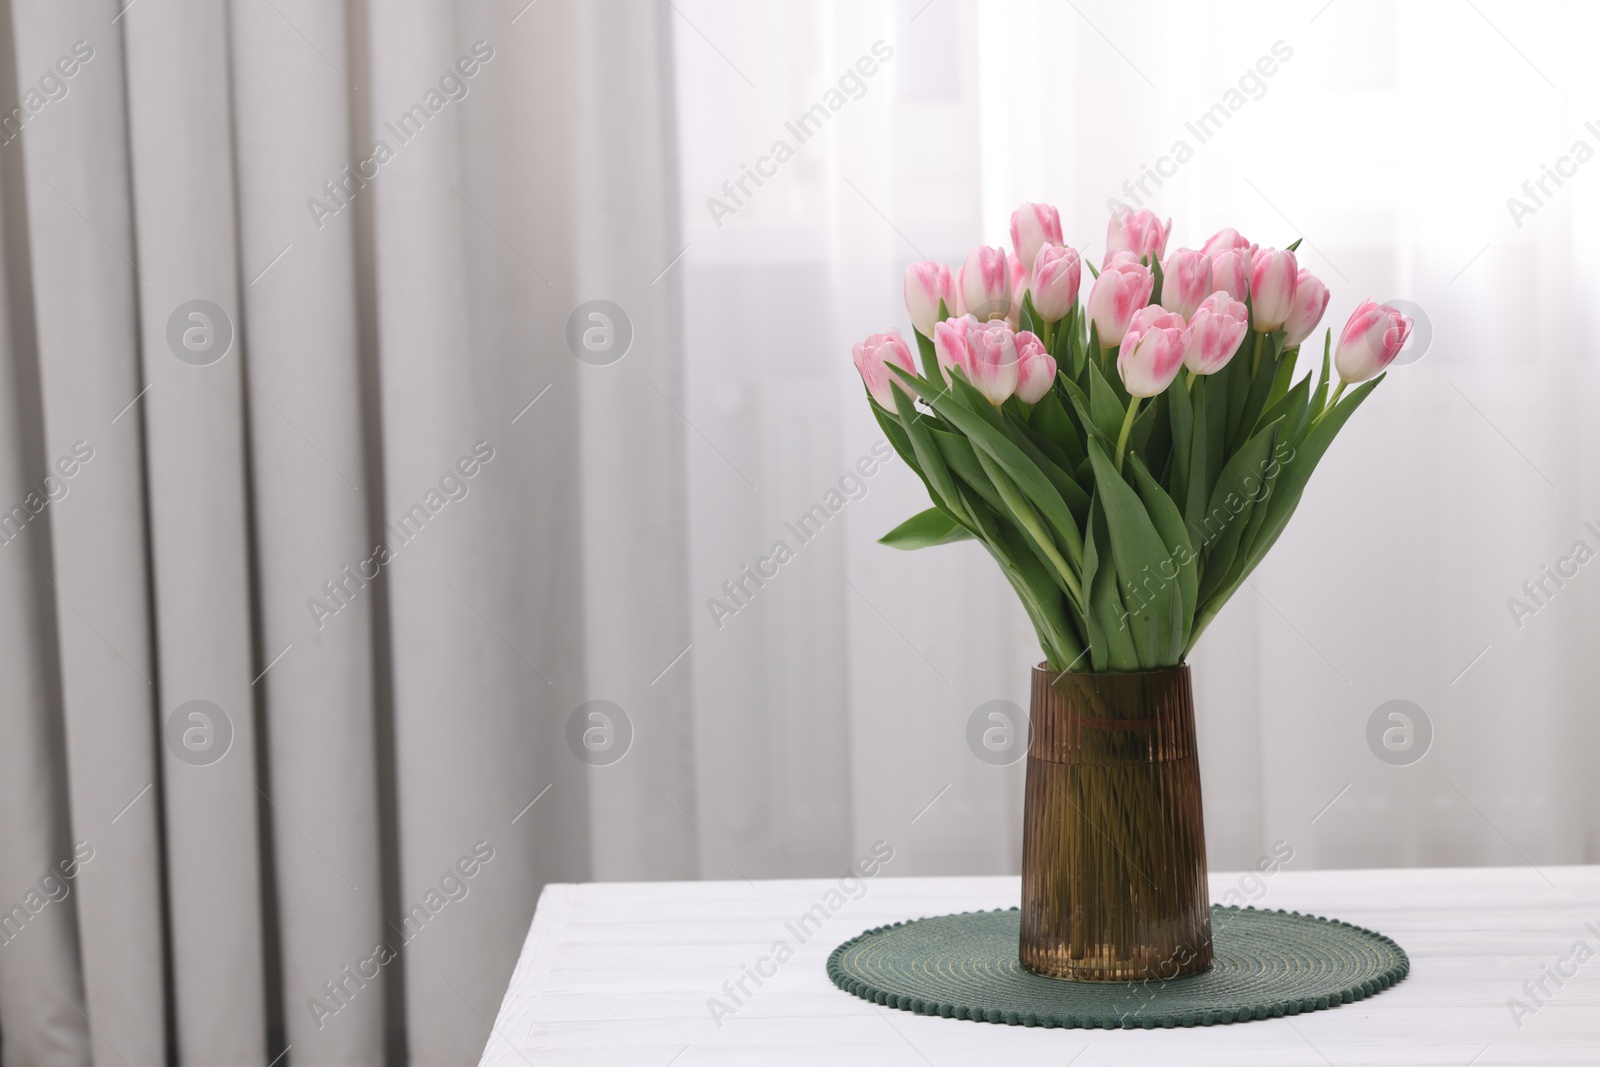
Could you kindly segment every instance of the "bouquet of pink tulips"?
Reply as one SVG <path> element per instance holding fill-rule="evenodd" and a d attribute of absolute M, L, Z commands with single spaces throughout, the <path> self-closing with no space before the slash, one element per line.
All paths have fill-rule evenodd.
<path fill-rule="evenodd" d="M 1147 210 L 1114 212 L 1104 262 L 1081 304 L 1082 259 L 1063 243 L 1058 213 L 1047 205 L 1025 204 L 1011 218 L 1012 249 L 976 247 L 956 274 L 937 262 L 914 263 L 905 274 L 905 295 L 918 353 L 894 329 L 853 346 L 875 417 L 897 452 L 923 481 L 934 505 L 892 530 L 881 542 L 904 550 L 975 538 L 991 553 L 1022 600 L 1052 670 L 1134 671 L 1176 666 L 1284 530 L 1319 459 L 1410 336 L 1411 321 L 1392 308 L 1368 301 L 1355 310 L 1334 347 L 1327 332 L 1320 374 L 1293 380 L 1299 348 L 1319 324 L 1330 298 L 1325 284 L 1297 264 L 1294 249 L 1261 249 L 1230 228 L 1218 232 L 1199 250 L 1164 252 L 1170 228 Z"/>

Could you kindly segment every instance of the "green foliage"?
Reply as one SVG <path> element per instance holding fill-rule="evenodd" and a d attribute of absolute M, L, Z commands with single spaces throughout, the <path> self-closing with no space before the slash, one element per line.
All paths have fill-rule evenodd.
<path fill-rule="evenodd" d="M 880 539 L 880 543 L 904 550 L 927 547 L 971 539 L 974 535 L 942 507 L 934 507 L 919 513 L 901 524 Z"/>
<path fill-rule="evenodd" d="M 1115 351 L 1103 351 L 1080 305 L 1058 323 L 1042 323 L 1029 298 L 1023 302 L 1026 325 L 1049 340 L 1059 370 L 1054 389 L 1031 407 L 1013 398 L 996 408 L 955 369 L 947 382 L 938 370 L 931 341 L 917 334 L 922 376 L 894 368 L 896 411 L 872 408 L 890 443 L 926 486 L 933 504 L 881 538 L 888 546 L 911 550 L 973 538 L 984 545 L 1015 589 L 1038 634 L 1052 670 L 1136 671 L 1181 664 L 1204 630 L 1282 534 L 1315 467 L 1338 432 L 1383 376 L 1342 394 L 1331 390 L 1326 346 L 1320 374 L 1294 380 L 1297 349 L 1283 350 L 1284 334 L 1249 332 L 1230 362 L 1213 376 L 1191 378 L 1185 370 L 1165 393 L 1134 407 L 1115 370 Z M 1124 456 L 1117 449 L 1126 418 L 1129 423 Z"/>

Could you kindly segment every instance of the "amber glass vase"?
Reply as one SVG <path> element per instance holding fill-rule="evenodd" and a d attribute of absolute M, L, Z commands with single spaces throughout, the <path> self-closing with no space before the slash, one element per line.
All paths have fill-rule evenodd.
<path fill-rule="evenodd" d="M 1048 977 L 1089 981 L 1130 981 L 1179 977 L 1206 970 L 1213 962 L 1200 784 L 1188 666 L 1131 673 L 1050 672 L 1041 666 L 1033 670 L 1030 747 L 1027 756 L 1019 959 L 1025 970 Z"/>

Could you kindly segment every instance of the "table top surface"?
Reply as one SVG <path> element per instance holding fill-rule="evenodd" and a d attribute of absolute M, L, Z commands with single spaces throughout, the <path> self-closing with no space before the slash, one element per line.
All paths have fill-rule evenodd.
<path fill-rule="evenodd" d="M 837 879 L 708 882 L 553 884 L 546 887 L 480 1063 L 500 1067 L 571 1063 L 689 1067 L 705 1064 L 807 1064 L 936 1067 L 958 1064 L 1034 1063 L 1091 1067 L 1134 1064 L 1342 1067 L 1347 1064 L 1408 1065 L 1600 1064 L 1600 866 L 1278 872 L 1267 878 L 1223 872 L 1210 876 L 1213 902 L 1234 902 L 1236 893 L 1264 907 L 1313 913 L 1384 932 L 1406 949 L 1412 966 L 1408 979 L 1371 999 L 1296 1017 L 1190 1029 L 1121 1031 L 1026 1028 L 922 1016 L 871 1004 L 836 989 L 824 971 L 831 949 L 868 928 L 919 917 L 1019 904 L 1018 877 L 876 877 L 843 892 Z M 735 1007 L 725 989 L 781 940 L 794 954 Z M 821 929 L 802 943 L 788 924 L 820 902 L 833 913 Z"/>

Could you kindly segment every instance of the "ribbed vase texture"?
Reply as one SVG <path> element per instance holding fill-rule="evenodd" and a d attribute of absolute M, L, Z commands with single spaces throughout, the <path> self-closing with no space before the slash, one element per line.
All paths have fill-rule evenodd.
<path fill-rule="evenodd" d="M 1173 978 L 1204 971 L 1213 963 L 1200 785 L 1189 670 L 1181 666 L 1154 671 L 1102 674 L 1033 670 L 1030 744 L 1027 758 L 1019 958 L 1025 970 L 1049 977 L 1093 981 L 1126 981 Z"/>

